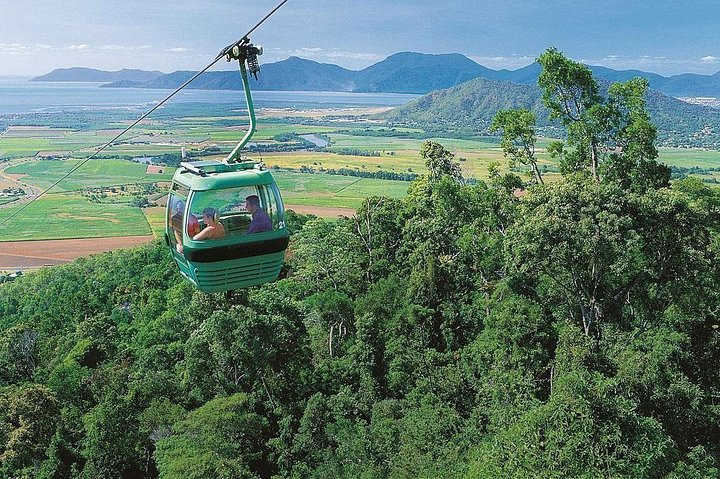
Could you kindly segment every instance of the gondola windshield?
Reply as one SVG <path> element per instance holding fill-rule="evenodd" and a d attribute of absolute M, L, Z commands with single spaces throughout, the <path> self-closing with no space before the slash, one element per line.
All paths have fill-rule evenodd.
<path fill-rule="evenodd" d="M 194 225 L 199 224 L 201 231 L 208 226 L 204 218 L 204 212 L 212 210 L 216 216 L 214 220 L 222 226 L 223 234 L 210 239 L 218 239 L 224 237 L 234 237 L 271 231 L 284 227 L 281 210 L 278 206 L 277 195 L 277 188 L 273 185 L 260 185 L 249 187 L 229 188 L 218 190 L 200 191 L 193 193 L 188 215 L 185 220 L 186 231 L 191 232 Z"/>

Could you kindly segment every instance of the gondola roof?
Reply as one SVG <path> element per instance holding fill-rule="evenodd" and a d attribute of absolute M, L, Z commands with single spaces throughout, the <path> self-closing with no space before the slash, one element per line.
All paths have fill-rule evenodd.
<path fill-rule="evenodd" d="M 182 163 L 180 168 L 174 174 L 173 181 L 195 191 L 203 191 L 236 187 L 267 185 L 274 183 L 271 173 L 255 162 L 227 163 L 217 160 L 205 160 L 188 163 Z"/>

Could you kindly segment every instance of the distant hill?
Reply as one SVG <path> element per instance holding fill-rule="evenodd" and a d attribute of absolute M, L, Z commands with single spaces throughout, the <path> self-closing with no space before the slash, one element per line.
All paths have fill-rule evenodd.
<path fill-rule="evenodd" d="M 164 74 L 158 71 L 146 71 L 134 69 L 125 69 L 117 71 L 107 71 L 78 67 L 73 68 L 68 68 L 56 69 L 49 73 L 32 79 L 29 81 L 46 82 L 118 82 L 122 81 L 142 83 L 150 81 Z"/>
<path fill-rule="evenodd" d="M 499 109 L 526 108 L 535 113 L 540 127 L 555 132 L 559 126 L 548 121 L 548 112 L 541 100 L 541 90 L 536 86 L 481 78 L 477 78 L 446 90 L 437 91 L 411 101 L 385 114 L 384 118 L 396 124 L 420 127 L 431 130 L 445 129 L 459 131 L 486 133 L 495 114 Z M 720 145 L 720 110 L 681 101 L 651 89 L 647 96 L 647 107 L 653 122 L 658 128 L 660 144 L 671 146 L 698 146 L 716 148 Z M 601 80 L 601 84 L 606 88 L 609 82 Z"/>
<path fill-rule="evenodd" d="M 713 75 L 692 74 L 688 73 L 666 77 L 657 74 L 636 70 L 617 70 L 600 66 L 589 66 L 595 76 L 610 82 L 623 82 L 636 77 L 643 77 L 648 79 L 651 88 L 669 96 L 678 97 L 720 97 L 720 72 Z M 537 62 L 514 71 L 504 70 L 497 71 L 495 75 L 485 77 L 499 80 L 503 80 L 528 85 L 536 85 L 541 68 Z"/>
<path fill-rule="evenodd" d="M 251 87 L 255 90 L 290 91 L 353 91 L 354 85 L 352 78 L 352 71 L 335 65 L 320 63 L 295 57 L 283 61 L 262 65 L 261 72 L 257 80 L 251 77 Z M 191 89 L 242 90 L 242 84 L 238 70 L 228 71 L 205 72 L 187 87 Z M 139 83 L 124 81 L 107 84 L 101 86 L 110 88 L 123 87 L 174 89 L 181 85 L 197 72 L 190 71 L 177 71 L 172 73 L 163 75 L 143 83 Z"/>
<path fill-rule="evenodd" d="M 458 54 L 450 54 L 432 55 L 409 52 L 403 52 L 392 55 L 384 60 L 356 73 L 357 77 L 354 91 L 361 92 L 426 93 L 430 91 L 448 88 L 478 77 L 486 77 L 494 75 L 495 71 L 480 65 L 465 56 Z"/>
<path fill-rule="evenodd" d="M 541 124 L 547 124 L 547 111 L 542 104 L 540 90 L 535 87 L 504 81 L 477 78 L 449 89 L 436 91 L 411 101 L 388 112 L 384 117 L 390 121 L 426 127 L 446 125 L 480 131 L 488 128 L 496 112 L 502 109 L 526 108 L 532 110 L 538 117 Z"/>

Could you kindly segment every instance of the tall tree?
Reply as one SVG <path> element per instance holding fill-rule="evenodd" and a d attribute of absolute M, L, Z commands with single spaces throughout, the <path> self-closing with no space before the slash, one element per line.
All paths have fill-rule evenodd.
<path fill-rule="evenodd" d="M 440 143 L 428 140 L 421 145 L 420 156 L 426 161 L 426 166 L 429 172 L 429 177 L 431 181 L 435 181 L 439 179 L 443 176 L 449 176 L 457 180 L 462 180 L 462 175 L 459 164 L 453 160 L 454 154 L 447 150 Z"/>
<path fill-rule="evenodd" d="M 543 68 L 538 80 L 538 84 L 543 91 L 543 102 L 550 109 L 550 119 L 559 119 L 568 130 L 568 143 L 576 148 L 577 154 L 581 156 L 583 160 L 588 161 L 594 178 L 598 179 L 598 165 L 599 161 L 597 123 L 595 119 L 602 102 L 597 82 L 595 81 L 589 68 L 579 63 L 570 60 L 555 48 L 550 48 L 539 57 L 538 61 Z"/>
<path fill-rule="evenodd" d="M 528 110 L 524 109 L 518 110 L 502 110 L 498 111 L 493 120 L 491 127 L 491 131 L 502 131 L 501 147 L 503 150 L 504 157 L 511 157 L 511 168 L 515 161 L 525 165 L 529 165 L 536 181 L 540 184 L 544 183 L 538 167 L 537 160 L 535 153 L 536 134 L 534 125 L 536 120 L 534 114 Z"/>
<path fill-rule="evenodd" d="M 652 190 L 640 195 L 626 191 L 617 185 L 573 179 L 548 186 L 529 195 L 523 203 L 523 220 L 516 222 L 509 235 L 510 259 L 520 273 L 538 276 L 541 285 L 536 287 L 542 294 L 568 306 L 566 313 L 569 317 L 578 319 L 587 335 L 600 336 L 602 323 L 610 321 L 626 326 L 637 323 L 662 311 L 672 297 L 674 287 L 664 289 L 674 282 L 694 281 L 694 271 L 705 269 L 708 262 L 706 251 L 710 235 L 707 229 L 707 213 L 699 210 L 688 203 L 687 199 L 668 190 Z"/>
<path fill-rule="evenodd" d="M 567 58 L 551 47 L 537 59 L 543 67 L 538 83 L 543 91 L 543 101 L 550 110 L 550 117 L 558 119 L 567 129 L 567 149 L 556 143 L 549 150 L 552 155 L 561 159 L 561 166 L 566 171 L 576 171 L 586 165 L 590 165 L 591 175 L 595 180 L 616 181 L 624 188 L 638 191 L 667 186 L 670 174 L 669 169 L 655 161 L 658 155 L 654 144 L 657 134 L 656 128 L 652 125 L 646 107 L 645 97 L 648 87 L 648 80 L 641 78 L 635 78 L 623 83 L 615 83 L 609 86 L 606 97 L 600 94 L 598 85 L 588 67 Z"/>

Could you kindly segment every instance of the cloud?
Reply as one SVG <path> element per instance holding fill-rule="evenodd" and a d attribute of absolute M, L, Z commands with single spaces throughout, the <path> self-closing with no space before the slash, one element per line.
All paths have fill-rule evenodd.
<path fill-rule="evenodd" d="M 483 66 L 493 69 L 515 69 L 523 67 L 532 63 L 535 61 L 535 56 L 525 55 L 497 56 L 487 56 L 467 55 L 473 60 Z"/>
<path fill-rule="evenodd" d="M 0 54 L 15 56 L 23 54 L 28 54 L 33 52 L 33 48 L 19 44 L 15 43 L 0 43 Z"/>
<path fill-rule="evenodd" d="M 87 49 L 89 45 L 85 44 L 80 44 L 78 45 L 72 45 L 68 47 L 71 50 L 80 50 Z"/>
<path fill-rule="evenodd" d="M 673 75 L 683 73 L 693 73 L 706 74 L 713 73 L 710 65 L 720 63 L 720 57 L 707 56 L 699 59 L 697 57 L 691 58 L 669 58 L 665 56 L 642 55 L 636 56 L 612 55 L 606 55 L 599 58 L 584 58 L 576 60 L 587 65 L 594 65 L 603 66 L 619 70 L 638 70 L 658 73 L 662 75 Z"/>
<path fill-rule="evenodd" d="M 132 51 L 147 50 L 153 47 L 149 45 L 141 45 L 137 46 L 131 45 L 122 45 L 110 44 L 108 45 L 103 45 L 99 48 L 102 50 L 111 51 Z"/>
<path fill-rule="evenodd" d="M 191 49 L 182 47 L 174 47 L 176 48 L 171 48 L 167 50 L 168 52 L 177 53 L 182 53 L 191 51 Z"/>

